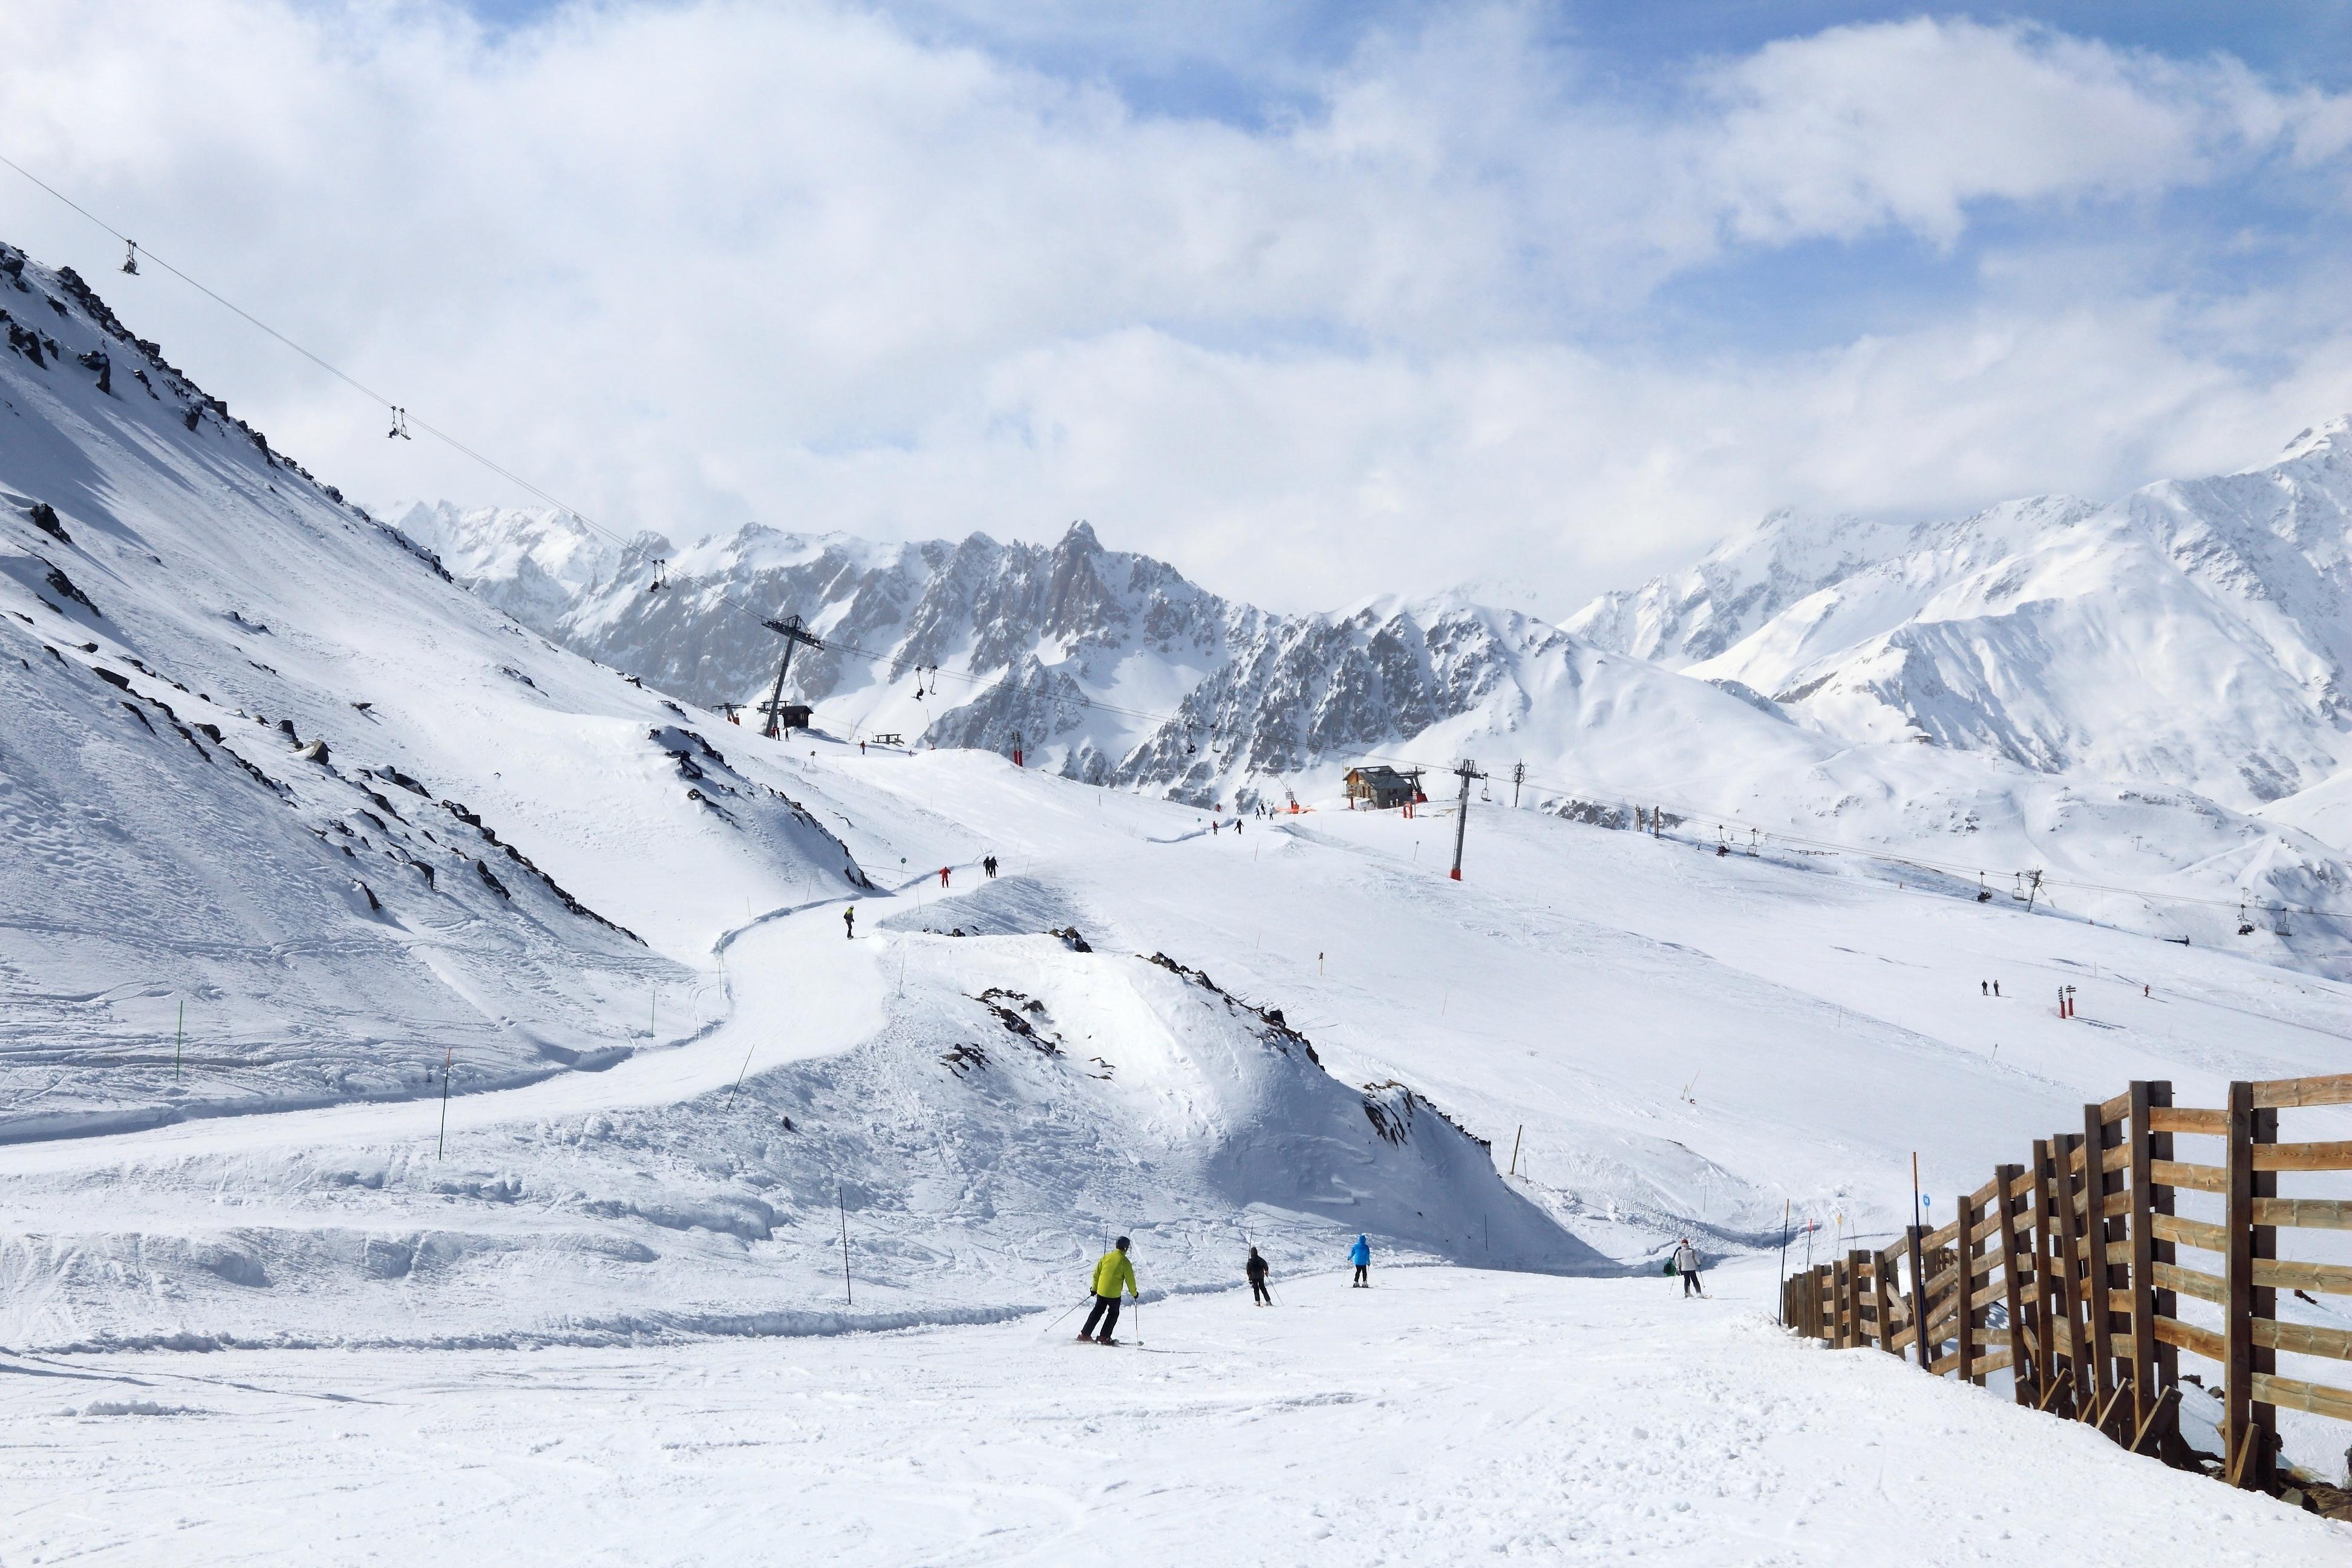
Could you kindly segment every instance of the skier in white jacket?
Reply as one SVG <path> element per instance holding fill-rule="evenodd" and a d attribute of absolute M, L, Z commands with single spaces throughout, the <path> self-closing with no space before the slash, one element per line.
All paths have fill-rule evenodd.
<path fill-rule="evenodd" d="M 1675 1265 L 1684 1282 L 1685 1299 L 1694 1294 L 1704 1296 L 1705 1292 L 1698 1280 L 1702 1259 L 1686 1237 L 1682 1239 L 1673 1256 Z"/>

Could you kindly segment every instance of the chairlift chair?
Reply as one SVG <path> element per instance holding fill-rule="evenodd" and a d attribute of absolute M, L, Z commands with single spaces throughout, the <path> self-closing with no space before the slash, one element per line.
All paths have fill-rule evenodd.
<path fill-rule="evenodd" d="M 651 593 L 662 591 L 667 586 L 666 578 L 667 559 L 656 559 L 654 563 L 656 569 L 653 582 L 648 585 L 647 592 Z"/>
<path fill-rule="evenodd" d="M 2242 937 L 2254 934 L 2256 929 L 2248 917 L 2246 904 L 2242 900 L 2240 915 L 2236 934 Z"/>
<path fill-rule="evenodd" d="M 1991 899 L 1992 895 L 1985 883 L 1985 875 L 1980 872 L 1980 883 L 1979 889 L 1976 897 L 1976 902 L 1982 903 L 1988 901 Z"/>
<path fill-rule="evenodd" d="M 391 408 L 392 417 L 392 425 L 387 433 L 387 438 L 414 439 L 405 425 L 404 408 L 394 405 Z"/>
<path fill-rule="evenodd" d="M 137 264 L 135 242 L 127 242 L 126 257 L 120 268 L 122 273 L 134 276 L 139 275 L 139 268 Z"/>

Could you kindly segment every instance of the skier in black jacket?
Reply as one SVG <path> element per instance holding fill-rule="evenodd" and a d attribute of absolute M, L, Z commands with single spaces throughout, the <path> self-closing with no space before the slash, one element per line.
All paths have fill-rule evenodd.
<path fill-rule="evenodd" d="M 1244 1271 L 1254 1293 L 1254 1304 L 1273 1305 L 1266 1283 L 1268 1266 L 1256 1248 L 1252 1246 Z"/>

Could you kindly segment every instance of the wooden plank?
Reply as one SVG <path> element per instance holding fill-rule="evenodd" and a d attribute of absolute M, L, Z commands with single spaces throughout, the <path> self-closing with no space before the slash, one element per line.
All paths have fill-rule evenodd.
<path fill-rule="evenodd" d="M 2102 1420 L 2116 1391 L 2115 1350 L 2107 1296 L 2112 1287 L 2108 1253 L 2108 1226 L 2104 1217 L 2091 1220 L 2085 1227 L 2085 1264 L 2084 1312 L 2091 1343 L 2095 1400 L 2086 1416 L 2096 1411 Z M 2112 1129 L 2103 1121 L 2103 1108 L 2095 1103 L 2084 1105 L 2084 1147 L 2099 1156 L 2086 1163 L 2086 1190 L 2104 1204 L 2109 1172 L 2108 1153 L 2128 1158 L 2128 1150 L 2121 1147 L 2109 1151 L 2101 1146 Z"/>
<path fill-rule="evenodd" d="M 2254 1082 L 2252 1086 L 2255 1109 L 2273 1109 L 2352 1104 L 2352 1073 L 2317 1077 Z"/>
<path fill-rule="evenodd" d="M 2159 1213 L 2152 1217 L 2151 1231 L 2154 1237 L 2216 1253 L 2226 1253 L 2228 1234 L 2222 1226 Z"/>
<path fill-rule="evenodd" d="M 2352 1331 L 2256 1319 L 2252 1326 L 2252 1338 L 2257 1348 L 2341 1360 L 2352 1360 Z"/>
<path fill-rule="evenodd" d="M 2352 1202 L 2328 1199 L 2291 1199 L 2272 1197 L 2254 1201 L 2254 1217 L 2257 1224 L 2295 1228 L 2352 1230 Z"/>
<path fill-rule="evenodd" d="M 2352 1420 L 2352 1393 L 2265 1373 L 2253 1377 L 2253 1394 L 2265 1408 L 2282 1405 L 2342 1420 Z"/>
<path fill-rule="evenodd" d="M 2272 1173 L 2279 1171 L 2324 1172 L 2352 1170 L 2352 1140 L 2287 1143 L 2259 1143 L 2253 1151 L 2254 1171 Z"/>
<path fill-rule="evenodd" d="M 2219 1427 L 2225 1453 L 2240 1471 L 2230 1479 L 2232 1485 L 2243 1486 L 2249 1478 L 2243 1459 L 2254 1451 L 2256 1438 L 2251 1387 L 2253 1350 L 2251 1334 L 2253 1310 L 2252 1196 L 2252 1108 L 2251 1082 L 2237 1080 L 2229 1087 L 2229 1128 L 2225 1140 L 2225 1229 L 2229 1232 L 2226 1257 L 2223 1341 L 2225 1345 L 2223 1405 Z"/>
<path fill-rule="evenodd" d="M 2158 1288 L 2180 1293 L 2220 1305 L 2227 1302 L 2227 1280 L 2212 1275 L 2172 1265 L 2158 1264 L 2153 1267 L 2153 1281 Z"/>
<path fill-rule="evenodd" d="M 2127 1147 L 2117 1146 L 2102 1150 L 2100 1166 L 2103 1173 L 2113 1174 L 2128 1170 L 2129 1151 Z M 2102 1136 L 2116 1130 L 2109 1126 L 2101 1126 Z"/>
<path fill-rule="evenodd" d="M 2152 1161 L 2152 1177 L 2158 1185 L 2224 1194 L 2227 1190 L 2227 1173 L 2220 1167 L 2160 1159 Z"/>
<path fill-rule="evenodd" d="M 2008 1349 L 1977 1355 L 1971 1363 L 1979 1376 L 2011 1366 L 2012 1363 L 2012 1352 Z M 1956 1372 L 1959 1364 L 1959 1357 L 1956 1354 L 1940 1358 L 1930 1369 L 1933 1373 L 1939 1376 L 1947 1373 Z"/>
<path fill-rule="evenodd" d="M 1932 1252 L 1954 1241 L 1958 1234 L 1958 1221 L 1932 1231 L 1922 1238 L 1922 1246 L 1926 1249 Z"/>
<path fill-rule="evenodd" d="M 2159 1407 L 2159 1394 L 2156 1382 L 2157 1342 L 2153 1331 L 2153 1196 L 2150 1142 L 2152 1110 L 2149 1084 L 2137 1079 L 2128 1086 L 2128 1147 L 2130 1157 L 2126 1184 L 2132 1206 L 2128 1217 L 2127 1304 L 2132 1328 L 2128 1382 L 2133 1391 L 2133 1428 L 2143 1431 Z"/>
<path fill-rule="evenodd" d="M 2128 1090 L 2095 1107 L 2100 1124 L 2112 1124 L 2124 1121 L 2130 1113 L 2131 1097 Z"/>
<path fill-rule="evenodd" d="M 2227 1111 L 2223 1110 L 2177 1108 L 2162 1108 L 2152 1110 L 2150 1130 L 2155 1131 L 2218 1136 L 2225 1135 L 2227 1125 Z"/>
<path fill-rule="evenodd" d="M 2305 1263 L 2258 1258 L 2252 1262 L 2253 1284 L 2265 1289 L 2285 1289 L 2336 1294 L 2352 1294 L 2352 1267 Z"/>
<path fill-rule="evenodd" d="M 2154 1321 L 2157 1336 L 2161 1342 L 2179 1350 L 2186 1350 L 2220 1364 L 2226 1359 L 2226 1342 L 2219 1333 L 2172 1318 L 2159 1317 Z"/>
<path fill-rule="evenodd" d="M 2003 1164 L 1996 1167 L 1991 1201 L 1999 1222 L 1996 1232 L 2002 1294 L 2012 1333 L 2030 1349 L 2025 1358 L 2012 1358 L 2016 1374 L 2012 1379 L 2013 1400 L 2020 1405 L 2029 1404 L 2032 1397 L 2033 1366 L 2030 1348 L 2033 1339 L 2023 1309 L 2020 1271 L 2020 1248 L 2016 1225 L 2015 1165 Z"/>
<path fill-rule="evenodd" d="M 1925 1288 L 1921 1239 L 1924 1229 L 1916 1224 L 1906 1228 L 1912 1289 L 1911 1306 L 1915 1322 L 1924 1322 L 1926 1314 L 1932 1309 L 1932 1298 Z M 1914 1336 L 1916 1360 L 1923 1371 L 1930 1366 L 1933 1350 L 1923 1331 Z"/>

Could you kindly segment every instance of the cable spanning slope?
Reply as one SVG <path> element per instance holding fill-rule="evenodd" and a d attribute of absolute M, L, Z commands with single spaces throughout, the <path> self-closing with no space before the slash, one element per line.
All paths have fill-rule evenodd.
<path fill-rule="evenodd" d="M 457 586 L 427 554 L 346 504 L 138 340 L 81 280 L 0 247 L 0 304 L 10 347 L 0 354 L 0 811 L 16 853 L 0 870 L 0 1135 L 347 1099 L 436 1094 L 445 1060 L 475 1086 L 604 1065 L 682 1027 L 650 1001 L 661 985 L 681 999 L 730 901 L 772 904 L 814 876 L 854 889 L 863 877 L 838 841 L 775 787 L 698 740 L 683 710 L 530 635 Z"/>

